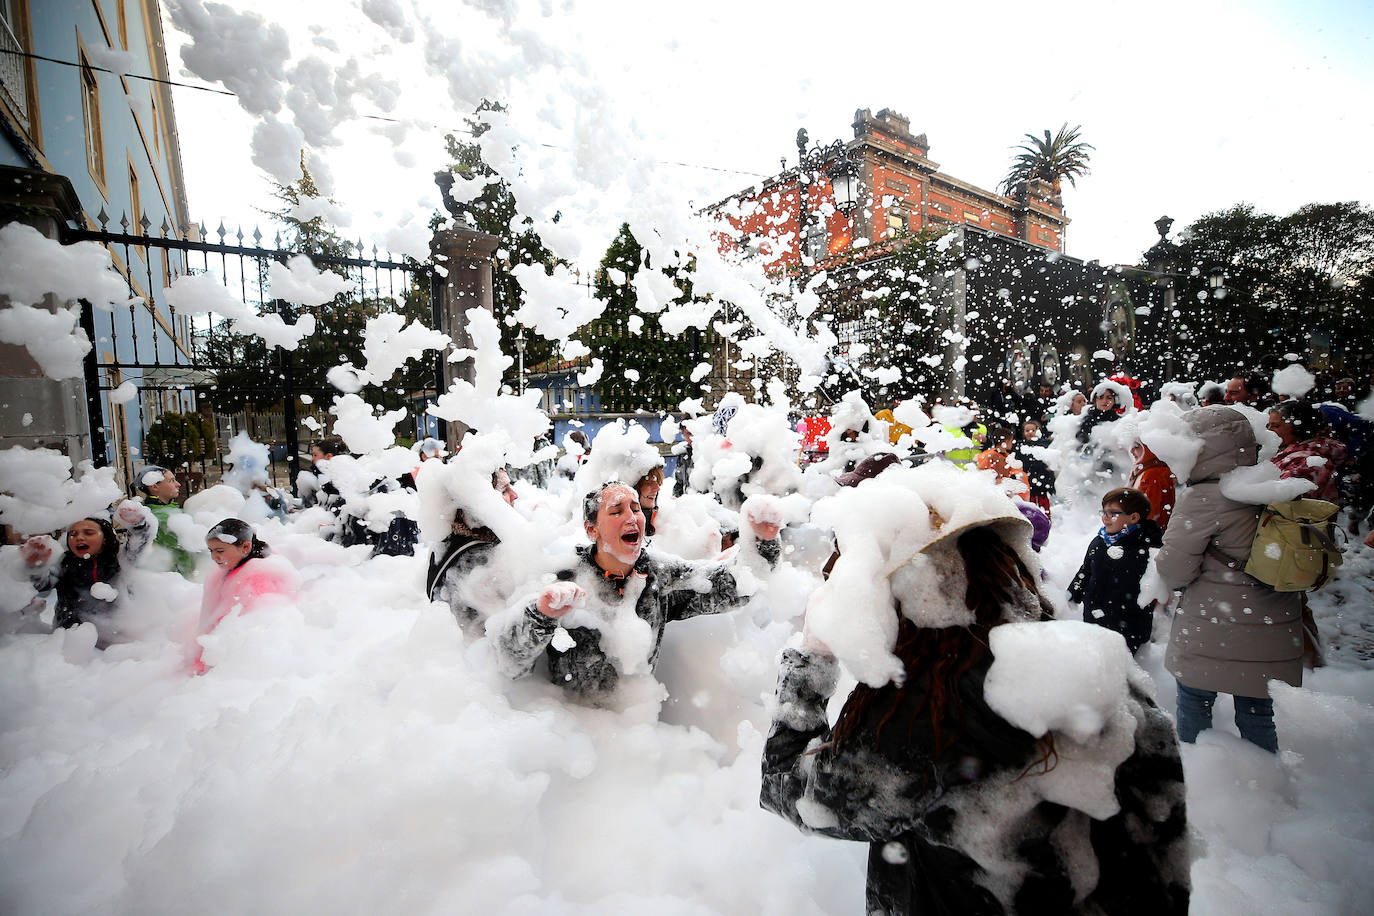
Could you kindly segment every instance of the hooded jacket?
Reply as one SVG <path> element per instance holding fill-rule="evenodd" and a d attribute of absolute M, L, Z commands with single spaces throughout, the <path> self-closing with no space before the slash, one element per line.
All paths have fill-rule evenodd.
<path fill-rule="evenodd" d="M 1134 465 L 1128 486 L 1144 493 L 1150 501 L 1151 511 L 1148 518 L 1159 526 L 1160 530 L 1167 530 L 1177 496 L 1176 479 L 1168 465 L 1154 454 L 1148 447 L 1142 445 L 1143 453 L 1140 460 Z"/>
<path fill-rule="evenodd" d="M 1157 571 L 1167 586 L 1184 590 L 1172 626 L 1165 666 L 1183 685 L 1250 697 L 1267 697 L 1270 678 L 1300 686 L 1302 673 L 1301 593 L 1278 593 L 1243 572 L 1257 528 L 1261 506 L 1236 502 L 1221 493 L 1220 476 L 1237 468 L 1255 466 L 1259 449 L 1251 425 L 1240 412 L 1220 405 L 1190 410 L 1183 419 L 1203 444 L 1155 561 Z"/>

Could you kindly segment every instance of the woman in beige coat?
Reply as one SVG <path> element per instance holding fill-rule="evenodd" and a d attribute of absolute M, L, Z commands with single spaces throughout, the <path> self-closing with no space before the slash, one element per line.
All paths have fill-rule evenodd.
<path fill-rule="evenodd" d="M 1184 419 L 1203 444 L 1156 559 L 1157 570 L 1168 587 L 1184 590 L 1173 623 L 1165 666 L 1178 680 L 1177 727 L 1181 740 L 1192 743 L 1199 732 L 1212 726 L 1212 708 L 1218 691 L 1234 695 L 1235 721 L 1242 737 L 1274 753 L 1278 746 L 1268 682 L 1274 678 L 1299 687 L 1302 673 L 1301 593 L 1279 593 L 1244 573 L 1261 506 L 1237 502 L 1222 494 L 1219 478 L 1228 471 L 1258 463 L 1258 445 L 1252 427 L 1240 412 L 1220 405 L 1188 411 Z"/>

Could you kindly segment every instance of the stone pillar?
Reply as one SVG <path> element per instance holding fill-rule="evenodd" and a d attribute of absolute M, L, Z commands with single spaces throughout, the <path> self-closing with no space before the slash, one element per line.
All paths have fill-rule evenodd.
<path fill-rule="evenodd" d="M 24 347 L 0 343 L 0 450 L 16 446 L 53 448 L 69 456 L 74 464 L 92 458 L 91 421 L 92 410 L 88 409 L 86 380 L 80 377 L 61 380 L 46 377 Z M 80 219 L 81 205 L 67 178 L 38 170 L 0 167 L 0 226 L 15 221 L 32 226 L 48 238 L 58 239 L 66 221 Z M 62 305 L 49 295 L 42 305 L 54 311 Z M 0 308 L 9 308 L 9 300 L 0 296 Z"/>
<path fill-rule="evenodd" d="M 460 348 L 473 348 L 473 342 L 469 333 L 465 312 L 476 306 L 493 311 L 493 280 L 492 259 L 500 240 L 495 236 L 465 227 L 438 231 L 431 240 L 431 252 L 436 269 L 440 275 L 437 283 L 441 329 Z M 454 362 L 445 360 L 442 384 L 445 391 L 456 380 L 475 381 L 472 358 Z M 456 450 L 468 428 L 464 423 L 454 421 L 447 424 L 447 449 Z"/>

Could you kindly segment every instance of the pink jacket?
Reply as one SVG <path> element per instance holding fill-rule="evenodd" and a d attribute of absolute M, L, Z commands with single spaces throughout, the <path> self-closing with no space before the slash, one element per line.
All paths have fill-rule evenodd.
<path fill-rule="evenodd" d="M 1314 481 L 1316 488 L 1303 495 L 1308 498 L 1336 501 L 1338 493 L 1337 470 L 1346 459 L 1346 446 L 1334 438 L 1320 436 L 1299 442 L 1281 449 L 1271 460 L 1279 468 L 1282 478 L 1301 478 Z M 1309 463 L 1308 458 L 1325 459 Z"/>
<path fill-rule="evenodd" d="M 299 586 L 299 574 L 286 560 L 275 556 L 250 559 L 229 572 L 216 567 L 205 581 L 198 637 L 211 633 L 227 615 L 236 610 L 242 615 L 250 613 L 266 605 L 294 598 Z M 194 666 L 196 673 L 202 673 L 207 669 L 201 660 L 201 651 L 198 646 Z"/>

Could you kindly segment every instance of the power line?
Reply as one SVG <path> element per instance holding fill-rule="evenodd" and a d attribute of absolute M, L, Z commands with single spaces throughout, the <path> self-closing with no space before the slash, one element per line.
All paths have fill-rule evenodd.
<path fill-rule="evenodd" d="M 13 55 L 76 68 L 85 68 L 122 77 L 238 98 L 238 93 L 222 89 L 130 73 L 123 73 L 103 67 L 59 59 L 24 51 L 0 47 L 0 52 Z M 670 160 L 646 159 L 653 163 L 762 178 L 772 177 L 766 174 L 743 170 Z M 394 123 L 406 123 L 401 119 L 377 115 L 359 115 L 363 119 Z M 431 122 L 429 126 L 437 129 L 477 136 L 470 128 L 448 128 Z M 539 143 L 540 147 L 562 151 L 568 151 L 563 147 L 547 143 Z M 633 160 L 644 157 L 629 157 Z"/>

